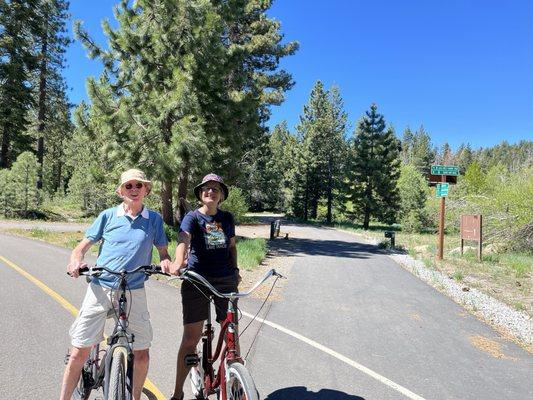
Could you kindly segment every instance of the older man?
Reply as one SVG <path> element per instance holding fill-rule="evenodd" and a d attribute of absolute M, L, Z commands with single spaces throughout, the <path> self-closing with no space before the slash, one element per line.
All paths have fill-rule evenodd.
<path fill-rule="evenodd" d="M 167 239 L 164 232 L 161 215 L 144 207 L 143 200 L 150 192 L 152 185 L 143 172 L 136 169 L 131 169 L 122 173 L 117 193 L 124 201 L 119 205 L 101 212 L 86 233 L 85 236 L 72 252 L 67 270 L 73 277 L 78 277 L 80 268 L 85 267 L 84 256 L 93 244 L 102 240 L 97 264 L 113 270 L 130 270 L 140 265 L 150 264 L 153 245 L 157 248 L 163 269 L 167 271 L 171 263 L 167 250 Z M 112 303 L 111 294 L 118 284 L 118 278 L 108 273 L 104 273 L 99 277 L 93 279 L 89 286 L 78 316 L 70 329 L 72 347 L 68 364 L 64 374 L 60 400 L 70 400 L 80 376 L 82 367 L 90 352 L 91 347 L 103 340 L 103 332 L 107 313 Z M 135 339 L 133 346 L 135 358 L 133 385 L 133 396 L 135 400 L 140 400 L 143 385 L 147 375 L 149 362 L 149 349 L 152 338 L 152 330 L 148 312 L 144 284 L 146 277 L 142 274 L 133 274 L 128 281 L 128 285 L 131 290 L 131 309 L 129 315 L 129 328 Z"/>

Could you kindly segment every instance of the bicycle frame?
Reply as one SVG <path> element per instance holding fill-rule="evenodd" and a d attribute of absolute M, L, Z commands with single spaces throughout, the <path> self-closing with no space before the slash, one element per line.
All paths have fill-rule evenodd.
<path fill-rule="evenodd" d="M 216 351 L 212 354 L 212 343 L 214 339 L 214 330 L 212 325 L 211 310 L 211 300 L 208 307 L 209 312 L 202 338 L 202 359 L 200 360 L 204 373 L 204 388 L 207 396 L 215 393 L 217 388 L 220 388 L 221 396 L 221 400 L 226 400 L 226 365 L 234 361 L 243 362 L 239 354 L 237 345 L 238 339 L 237 333 L 238 324 L 236 316 L 236 299 L 231 299 L 228 303 L 228 310 L 226 315 L 226 319 L 222 322 L 218 337 Z M 214 370 L 214 363 L 221 357 L 216 376 Z"/>
<path fill-rule="evenodd" d="M 208 304 L 208 315 L 202 337 L 202 358 L 196 361 L 201 365 L 203 372 L 203 394 L 206 398 L 210 395 L 215 393 L 219 389 L 219 399 L 223 400 L 227 400 L 227 390 L 226 383 L 229 377 L 228 370 L 232 364 L 237 363 L 244 365 L 244 361 L 239 354 L 238 335 L 237 300 L 250 294 L 271 276 L 283 277 L 278 273 L 272 269 L 248 291 L 244 293 L 221 293 L 214 288 L 206 279 L 194 272 L 186 270 L 177 278 L 170 279 L 187 279 L 201 284 L 210 289 L 214 295 L 228 299 L 228 308 L 225 319 L 221 324 L 220 331 L 218 335 L 217 345 L 214 354 L 213 352 L 212 343 L 214 339 L 214 331 L 212 323 L 211 311 L 213 295 L 211 295 Z M 215 375 L 214 363 L 220 358 L 217 372 Z"/>
<path fill-rule="evenodd" d="M 104 399 L 108 400 L 109 392 L 109 381 L 111 366 L 113 359 L 113 355 L 118 348 L 123 352 L 127 361 L 126 366 L 126 395 L 128 400 L 132 399 L 133 386 L 134 353 L 133 349 L 134 335 L 127 331 L 127 283 L 126 276 L 128 272 L 124 271 L 117 273 L 102 267 L 98 271 L 105 270 L 114 274 L 120 277 L 118 306 L 115 310 L 114 315 L 116 320 L 112 334 L 107 339 L 107 347 L 103 358 L 100 357 L 100 344 L 94 345 L 86 364 L 90 367 L 89 371 L 82 371 L 83 376 L 82 379 L 87 380 L 89 391 L 95 390 L 102 386 L 103 388 Z M 141 268 L 146 267 L 156 268 L 154 266 L 142 266 L 130 273 L 138 272 Z M 90 276 L 93 273 L 93 269 L 84 275 Z"/>

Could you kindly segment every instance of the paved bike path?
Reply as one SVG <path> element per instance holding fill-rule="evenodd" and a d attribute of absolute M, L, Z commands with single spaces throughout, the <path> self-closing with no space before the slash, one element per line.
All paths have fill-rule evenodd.
<path fill-rule="evenodd" d="M 404 270 L 384 255 L 377 253 L 374 247 L 358 243 L 354 236 L 334 230 L 294 226 L 283 228 L 291 230 L 291 240 L 282 244 L 294 263 L 280 301 L 273 302 L 265 318 L 327 347 L 364 366 L 421 397 L 428 399 L 519 399 L 532 398 L 532 356 L 511 343 L 500 338 L 497 333 L 467 314 L 457 305 Z M 62 359 L 68 344 L 67 330 L 74 317 L 29 282 L 10 269 L 0 265 L 2 316 L 2 337 L 7 337 L 1 347 L 0 374 L 9 377 L 0 387 L 0 398 L 33 398 L 36 390 L 45 398 L 56 398 L 63 368 Z M 264 400 L 296 399 L 315 400 L 403 399 L 407 397 L 393 387 L 301 340 L 268 326 L 263 326 L 248 358 L 248 363 Z M 160 282 L 149 282 L 148 294 L 155 336 L 149 377 L 163 393 L 169 394 L 173 383 L 175 355 L 180 333 L 180 311 L 178 290 Z M 79 308 L 86 285 L 81 279 L 73 280 L 63 273 L 70 251 L 31 240 L 0 235 L 0 255 L 23 267 Z M 501 344 L 500 359 L 472 345 L 472 337 L 485 339 Z M 30 369 L 44 372 L 27 379 L 23 371 Z M 251 313 L 258 302 L 254 300 L 242 304 Z M 247 349 L 254 335 L 243 337 L 243 348 Z M 250 329 L 253 334 L 258 325 L 254 324 Z"/>
<path fill-rule="evenodd" d="M 359 363 L 426 399 L 520 399 L 533 398 L 533 357 L 528 353 L 467 313 L 451 300 L 406 271 L 372 246 L 363 244 L 353 235 L 331 229 L 296 226 L 284 226 L 292 238 L 287 248 L 287 253 L 297 253 L 282 301 L 273 308 L 267 317 Z M 322 399 L 399 399 L 407 397 L 374 379 L 368 382 L 369 376 L 322 352 L 318 359 L 309 355 L 299 343 L 281 342 L 265 335 L 256 344 L 254 358 L 262 360 L 272 352 L 291 355 L 275 376 L 269 376 L 264 385 L 269 400 L 297 398 Z M 296 370 L 305 371 L 303 381 L 295 382 L 291 372 Z M 327 393 L 323 390 L 341 391 Z"/>

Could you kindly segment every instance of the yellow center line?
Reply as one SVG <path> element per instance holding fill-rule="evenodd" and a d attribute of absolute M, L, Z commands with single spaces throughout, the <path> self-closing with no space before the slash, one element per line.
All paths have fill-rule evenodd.
<path fill-rule="evenodd" d="M 4 257 L 0 255 L 0 260 L 34 284 L 51 297 L 74 316 L 77 316 L 79 310 L 75 307 L 63 297 L 59 294 L 50 288 L 41 281 L 14 263 Z M 151 392 L 154 396 L 155 394 L 157 400 L 163 400 L 166 398 L 153 383 L 147 378 L 145 382 L 144 388 Z"/>

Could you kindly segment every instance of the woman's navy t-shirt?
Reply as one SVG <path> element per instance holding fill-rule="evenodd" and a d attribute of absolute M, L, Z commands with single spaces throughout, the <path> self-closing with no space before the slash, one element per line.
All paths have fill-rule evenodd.
<path fill-rule="evenodd" d="M 212 216 L 203 214 L 196 210 L 186 214 L 180 226 L 180 232 L 184 231 L 191 234 L 191 244 L 188 259 L 188 267 L 205 276 L 210 277 L 223 277 L 233 275 L 236 269 L 230 264 L 230 251 L 229 249 L 230 239 L 235 236 L 235 227 L 233 215 L 227 211 L 218 210 L 216 214 Z"/>

